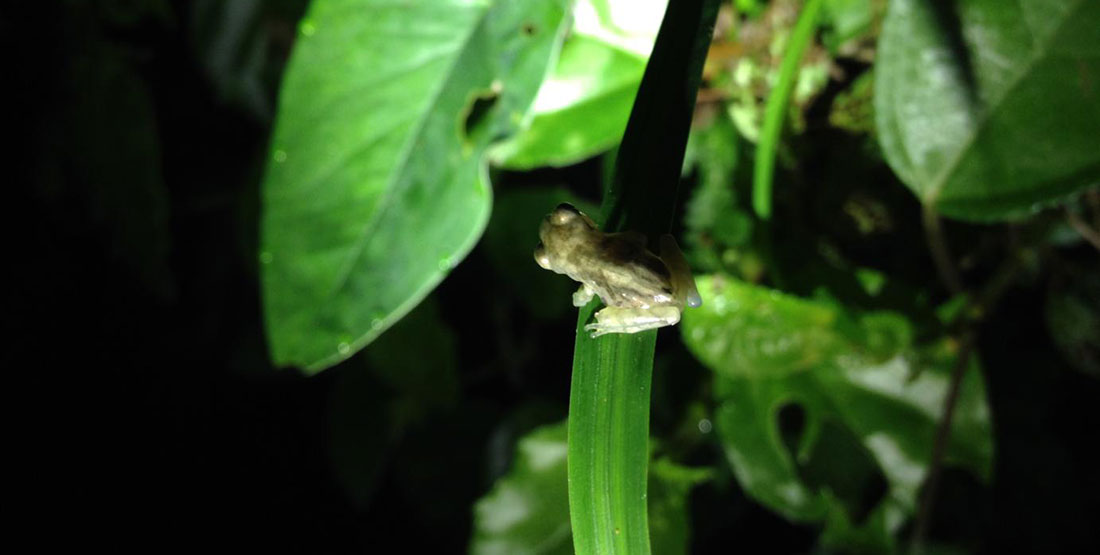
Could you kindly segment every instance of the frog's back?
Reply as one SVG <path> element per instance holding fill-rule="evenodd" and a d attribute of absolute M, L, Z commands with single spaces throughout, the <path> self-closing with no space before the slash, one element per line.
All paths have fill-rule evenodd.
<path fill-rule="evenodd" d="M 607 306 L 626 307 L 644 307 L 664 305 L 673 303 L 672 288 L 669 271 L 663 262 L 637 242 L 629 240 L 624 240 L 614 235 L 608 235 L 596 244 L 598 251 L 588 255 L 604 262 L 584 266 L 595 270 L 583 281 L 588 284 Z"/>

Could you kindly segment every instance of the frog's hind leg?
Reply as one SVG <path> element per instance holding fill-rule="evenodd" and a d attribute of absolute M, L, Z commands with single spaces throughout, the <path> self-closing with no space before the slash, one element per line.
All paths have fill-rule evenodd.
<path fill-rule="evenodd" d="M 636 333 L 642 331 L 676 324 L 680 318 L 680 311 L 678 307 L 672 306 L 645 308 L 606 307 L 595 314 L 597 322 L 585 325 L 585 330 L 590 332 L 591 337 L 612 333 Z"/>
<path fill-rule="evenodd" d="M 661 257 L 670 271 L 670 277 L 674 292 L 678 300 L 690 307 L 697 307 L 702 304 L 702 300 L 698 292 L 691 269 L 674 239 L 671 235 L 666 234 L 660 238 L 660 247 Z"/>

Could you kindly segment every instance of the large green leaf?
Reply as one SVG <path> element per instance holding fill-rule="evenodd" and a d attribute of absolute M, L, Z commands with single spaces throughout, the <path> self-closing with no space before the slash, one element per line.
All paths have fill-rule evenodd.
<path fill-rule="evenodd" d="M 567 424 L 563 422 L 540 428 L 523 437 L 518 443 L 512 469 L 497 481 L 492 490 L 478 501 L 474 509 L 474 530 L 469 553 L 481 555 L 499 554 L 503 555 L 573 553 L 573 547 L 567 493 Z M 686 553 L 689 539 L 687 496 L 692 486 L 709 476 L 708 470 L 681 467 L 665 459 L 658 459 L 650 466 L 649 482 L 652 493 L 648 499 L 653 536 L 654 552 L 665 554 Z"/>
<path fill-rule="evenodd" d="M 489 142 L 512 132 L 524 117 L 560 41 L 568 0 L 496 1 L 430 0 L 414 3 L 373 0 L 315 0 L 305 18 L 283 83 L 271 157 L 263 187 L 262 262 L 264 302 L 269 343 L 274 363 L 316 371 L 342 360 L 369 342 L 418 303 L 472 247 L 487 222 L 492 199 L 482 155 Z"/>
<path fill-rule="evenodd" d="M 532 109 L 533 117 L 529 127 L 513 139 L 492 150 L 493 162 L 506 168 L 525 169 L 548 165 L 560 166 L 575 162 L 609 149 L 621 140 L 667 0 L 617 1 L 579 0 L 574 9 L 575 26 L 564 45 L 556 67 L 539 91 Z"/>
<path fill-rule="evenodd" d="M 935 430 L 941 414 L 958 345 L 947 339 L 912 347 L 910 324 L 896 313 L 849 314 L 836 305 L 800 299 L 719 276 L 705 276 L 698 280 L 705 305 L 684 315 L 683 334 L 689 349 L 716 374 L 716 427 L 740 485 L 758 501 L 794 520 L 826 522 L 826 536 L 834 541 L 858 541 L 882 548 L 890 545 L 892 535 L 912 512 L 931 454 Z M 992 439 L 983 383 L 977 363 L 972 361 L 963 380 L 946 459 L 988 478 L 992 454 Z M 793 432 L 781 427 L 782 414 L 791 411 L 804 413 L 803 424 Z M 880 500 L 874 496 L 876 479 L 886 482 Z"/>
<path fill-rule="evenodd" d="M 459 389 L 457 344 L 453 331 L 442 321 L 435 298 L 429 297 L 364 351 L 365 365 L 345 365 L 334 383 L 329 406 L 329 452 L 335 475 L 351 500 L 362 506 L 369 503 L 386 460 L 404 431 L 425 421 L 431 416 L 454 409 L 458 403 Z M 431 345 L 432 349 L 423 349 L 422 345 Z"/>
<path fill-rule="evenodd" d="M 925 0 L 895 0 L 890 4 L 879 45 L 876 67 L 875 106 L 877 131 L 888 163 L 924 203 L 951 217 L 973 220 L 1004 219 L 1023 215 L 1081 189 L 1100 182 L 1100 39 L 1100 3 L 1093 0 L 962 0 L 953 8 Z"/>

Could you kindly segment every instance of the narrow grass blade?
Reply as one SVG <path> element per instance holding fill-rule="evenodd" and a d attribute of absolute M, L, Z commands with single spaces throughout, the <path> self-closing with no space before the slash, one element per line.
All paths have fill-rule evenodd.
<path fill-rule="evenodd" d="M 784 116 L 787 110 L 792 90 L 796 82 L 799 70 L 799 65 L 816 29 L 817 20 L 823 4 L 822 0 L 807 0 L 791 36 L 781 64 L 777 82 L 768 99 L 766 106 L 764 120 L 755 157 L 752 201 L 754 210 L 758 217 L 764 220 L 770 220 L 772 204 L 772 188 L 776 153 Z"/>
<path fill-rule="evenodd" d="M 650 550 L 646 508 L 647 484 L 649 399 L 656 331 L 628 335 L 612 334 L 593 339 L 583 330 L 599 304 L 594 301 L 579 312 L 570 401 L 568 467 L 570 515 L 576 553 L 583 555 L 599 553 L 647 554 Z M 654 236 L 667 231 L 674 215 L 678 180 L 702 68 L 720 0 L 676 0 L 669 5 L 638 94 L 616 162 L 615 176 L 605 194 L 601 217 L 604 231 L 632 229 Z"/>

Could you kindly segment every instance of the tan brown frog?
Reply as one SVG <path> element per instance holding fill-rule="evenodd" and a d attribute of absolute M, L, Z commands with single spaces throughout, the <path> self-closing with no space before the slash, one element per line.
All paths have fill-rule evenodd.
<path fill-rule="evenodd" d="M 689 267 L 671 234 L 660 238 L 660 258 L 647 249 L 645 236 L 637 232 L 602 233 L 590 218 L 569 204 L 561 204 L 541 222 L 539 233 L 541 241 L 534 251 L 535 260 L 542 268 L 566 275 L 583 285 L 573 296 L 573 306 L 585 306 L 595 294 L 607 306 L 595 314 L 597 322 L 584 327 L 594 337 L 610 333 L 631 333 L 677 324 L 684 306 L 697 307 L 702 303 Z"/>

